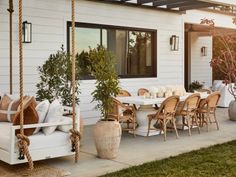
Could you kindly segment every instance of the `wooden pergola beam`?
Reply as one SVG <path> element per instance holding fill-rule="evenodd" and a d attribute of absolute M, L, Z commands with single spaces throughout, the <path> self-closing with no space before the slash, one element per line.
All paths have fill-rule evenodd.
<path fill-rule="evenodd" d="M 153 6 L 161 6 L 175 4 L 183 2 L 186 2 L 186 0 L 157 0 L 153 2 Z"/>
<path fill-rule="evenodd" d="M 142 4 L 153 2 L 155 1 L 153 0 L 137 0 L 137 4 L 141 5 Z"/>
<path fill-rule="evenodd" d="M 171 4 L 167 5 L 168 10 L 169 9 L 174 8 L 179 8 L 185 6 L 199 4 L 199 1 L 195 0 L 185 0 L 187 1 L 183 1 Z"/>
<path fill-rule="evenodd" d="M 214 3 L 206 2 L 206 0 L 137 0 L 137 2 L 128 2 L 132 0 L 101 0 L 105 2 L 110 2 L 114 3 L 130 5 L 145 7 L 152 7 L 158 9 L 164 9 L 172 11 L 178 11 L 173 8 L 179 8 L 178 12 L 179 11 L 183 11 L 187 10 L 203 8 L 210 7 L 218 6 L 220 4 Z M 152 3 L 152 6 L 148 5 L 144 5 L 148 3 Z M 163 8 L 159 6 L 166 6 L 166 8 Z"/>
<path fill-rule="evenodd" d="M 179 8 L 180 11 L 184 11 L 189 10 L 197 9 L 211 7 L 218 6 L 218 5 L 210 3 L 205 3 L 203 2 L 198 4 L 185 6 Z"/>

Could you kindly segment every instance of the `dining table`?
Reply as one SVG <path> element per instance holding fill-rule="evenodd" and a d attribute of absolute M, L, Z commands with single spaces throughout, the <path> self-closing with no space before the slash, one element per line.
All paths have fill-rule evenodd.
<path fill-rule="evenodd" d="M 116 99 L 123 103 L 128 104 L 133 104 L 137 106 L 138 108 L 136 111 L 136 119 L 138 126 L 135 131 L 135 134 L 138 135 L 143 136 L 147 136 L 148 128 L 148 120 L 147 115 L 151 114 L 155 114 L 157 111 L 153 105 L 158 105 L 159 107 L 166 98 L 147 98 L 143 96 L 128 96 L 126 97 L 116 97 Z M 150 130 L 149 136 L 159 135 L 160 134 L 160 130 L 156 129 L 158 130 Z M 180 102 L 182 102 L 186 100 L 192 93 L 187 93 L 183 96 L 180 96 Z M 200 93 L 201 100 L 207 98 L 208 94 L 206 93 Z M 152 122 L 151 127 L 153 127 L 155 123 L 156 122 Z"/>

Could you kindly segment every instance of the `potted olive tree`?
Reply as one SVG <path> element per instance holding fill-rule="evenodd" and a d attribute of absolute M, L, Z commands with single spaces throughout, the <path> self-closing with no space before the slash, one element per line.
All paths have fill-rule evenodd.
<path fill-rule="evenodd" d="M 62 45 L 61 50 L 58 50 L 55 54 L 51 54 L 47 60 L 43 63 L 43 65 L 38 67 L 39 75 L 40 79 L 39 84 L 38 82 L 36 86 L 37 88 L 36 98 L 38 101 L 42 101 L 46 99 L 50 101 L 51 103 L 54 99 L 59 98 L 64 106 L 72 106 L 72 94 L 71 96 L 72 89 L 71 85 L 72 81 L 72 66 L 70 54 L 65 51 L 63 46 Z M 79 66 L 79 60 L 81 56 L 77 54 L 76 61 L 76 96 L 76 104 L 80 103 L 79 102 L 79 97 L 78 99 L 79 91 Z"/>
<path fill-rule="evenodd" d="M 55 99 L 60 99 L 60 100 L 64 106 L 72 106 L 72 84 L 71 86 L 72 80 L 72 66 L 71 57 L 69 53 L 65 51 L 64 47 L 62 45 L 61 50 L 58 50 L 55 54 L 51 54 L 47 60 L 43 64 L 43 65 L 38 67 L 39 75 L 39 81 L 36 86 L 37 88 L 36 97 L 37 101 L 49 100 L 50 103 Z M 76 104 L 79 104 L 79 93 L 80 95 L 79 86 L 79 81 L 81 74 L 85 73 L 86 69 L 84 66 L 84 61 L 87 61 L 88 56 L 88 52 L 82 52 L 76 56 Z M 80 125 L 81 135 L 83 132 L 83 120 L 84 119 L 80 118 Z"/>
<path fill-rule="evenodd" d="M 113 107 L 112 103 L 113 101 L 112 97 L 114 97 L 118 94 L 119 90 L 118 86 L 119 82 L 118 77 L 115 70 L 115 65 L 114 58 L 111 53 L 107 51 L 104 47 L 100 46 L 94 49 L 90 49 L 89 55 L 89 59 L 91 63 L 90 68 L 91 74 L 96 80 L 96 85 L 95 89 L 92 94 L 93 96 L 93 101 L 97 101 L 97 107 L 101 113 L 101 118 L 96 124 L 93 131 L 94 135 L 95 143 L 98 155 L 98 157 L 106 159 L 112 159 L 116 157 L 118 152 L 121 136 L 122 131 L 119 122 L 114 120 L 115 119 L 110 119 L 109 114 Z"/>

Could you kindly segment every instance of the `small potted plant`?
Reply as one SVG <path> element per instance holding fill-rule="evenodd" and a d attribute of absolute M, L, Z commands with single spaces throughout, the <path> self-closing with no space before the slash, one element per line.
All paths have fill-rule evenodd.
<path fill-rule="evenodd" d="M 118 75 L 116 74 L 115 67 L 114 58 L 111 53 L 106 50 L 103 46 L 99 46 L 94 49 L 90 49 L 89 55 L 89 59 L 91 63 L 90 68 L 91 74 L 96 80 L 96 87 L 92 94 L 93 96 L 93 101 L 97 101 L 97 107 L 100 111 L 102 117 L 96 124 L 94 128 L 94 135 L 95 143 L 98 155 L 98 157 L 105 159 L 111 159 L 116 158 L 120 144 L 121 136 L 122 131 L 119 122 L 113 119 L 110 119 L 109 114 L 113 107 L 112 102 L 114 97 L 119 93 L 119 89 L 118 84 L 119 84 Z"/>
<path fill-rule="evenodd" d="M 198 81 L 193 81 L 189 86 L 189 90 L 190 92 L 194 92 L 196 90 L 202 89 L 204 85 L 202 84 Z"/>

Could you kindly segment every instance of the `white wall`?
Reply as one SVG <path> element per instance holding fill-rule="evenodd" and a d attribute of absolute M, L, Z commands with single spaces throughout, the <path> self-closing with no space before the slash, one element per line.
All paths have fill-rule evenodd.
<path fill-rule="evenodd" d="M 205 82 L 205 86 L 210 87 L 212 84 L 212 69 L 210 66 L 210 62 L 212 58 L 212 37 L 210 36 L 205 36 L 204 34 L 196 32 L 191 32 L 189 33 L 190 43 L 189 49 L 190 55 L 189 61 L 190 63 L 190 82 L 192 82 L 196 80 L 200 82 Z M 201 52 L 201 48 L 204 46 L 207 47 L 207 56 L 202 56 Z"/>
<path fill-rule="evenodd" d="M 81 22 L 104 24 L 133 27 L 155 29 L 158 31 L 157 36 L 157 62 L 158 74 L 157 78 L 129 79 L 121 79 L 121 87 L 128 90 L 133 94 L 136 94 L 138 87 L 144 87 L 148 88 L 153 85 L 184 84 L 184 76 L 183 61 L 184 55 L 183 46 L 184 22 L 193 23 L 200 23 L 200 18 L 209 17 L 216 19 L 217 25 L 234 27 L 231 23 L 233 19 L 229 16 L 218 14 L 210 14 L 204 11 L 190 11 L 183 15 L 180 14 L 148 9 L 100 3 L 90 1 L 80 0 L 76 2 L 77 12 L 76 21 Z M 66 48 L 66 22 L 70 20 L 70 1 L 66 0 L 24 0 L 24 19 L 33 23 L 33 43 L 29 44 L 24 44 L 24 73 L 25 93 L 33 95 L 37 92 L 35 86 L 38 81 L 38 77 L 37 67 L 43 64 L 50 54 L 56 52 L 63 43 Z M 9 72 L 8 35 L 9 31 L 8 26 L 8 13 L 6 10 L 8 7 L 8 0 L 0 0 L 0 92 L 9 92 Z M 91 94 L 94 88 L 94 81 L 81 81 L 81 113 L 85 120 L 85 124 L 95 123 L 99 116 L 99 112 L 94 109 L 95 103 L 90 103 L 92 99 Z M 17 0 L 14 0 L 15 6 L 13 25 L 13 71 L 14 75 L 13 84 L 14 93 L 18 93 L 18 88 L 19 84 L 18 77 L 18 23 Z M 180 50 L 174 52 L 170 50 L 169 40 L 172 34 L 180 36 Z M 200 53 L 198 49 L 196 53 Z"/>
<path fill-rule="evenodd" d="M 138 87 L 144 87 L 148 88 L 154 85 L 177 84 L 183 84 L 183 25 L 182 16 L 179 14 L 139 8 L 114 5 L 81 0 L 77 6 L 77 21 L 82 22 L 123 26 L 154 29 L 158 30 L 157 39 L 157 48 L 158 78 L 128 79 L 121 79 L 121 87 L 128 90 L 133 94 L 136 94 Z M 24 44 L 24 73 L 25 93 L 34 95 L 36 91 L 35 85 L 38 81 L 38 77 L 37 67 L 41 65 L 47 59 L 50 54 L 55 52 L 63 43 L 66 47 L 66 21 L 70 20 L 70 1 L 66 0 L 24 0 L 24 19 L 33 23 L 33 43 L 29 44 Z M 8 14 L 6 10 L 8 7 L 8 0 L 1 0 L 0 3 L 0 91 L 5 92 L 9 92 L 9 86 L 8 41 L 8 35 L 9 31 L 8 26 Z M 81 113 L 85 120 L 85 124 L 90 124 L 95 122 L 99 116 L 99 112 L 94 109 L 95 103 L 90 103 L 92 99 L 91 94 L 94 88 L 94 81 L 81 81 Z M 15 4 L 15 9 L 13 25 L 13 57 L 14 65 L 13 69 L 14 77 L 14 92 L 18 94 L 18 57 L 17 24 L 18 20 L 17 9 L 17 4 Z M 172 34 L 180 36 L 180 50 L 175 52 L 170 51 L 169 40 Z M 19 2 L 15 0 L 15 3 Z"/>
<path fill-rule="evenodd" d="M 187 11 L 185 15 L 183 15 L 183 18 L 185 23 L 200 24 L 201 20 L 202 19 L 207 18 L 205 19 L 210 19 L 214 20 L 215 24 L 216 27 L 220 27 L 227 28 L 236 29 L 236 25 L 234 23 L 233 25 L 233 20 L 234 16 L 229 14 L 215 13 L 212 12 L 207 10 L 189 10 L 191 11 Z"/>

